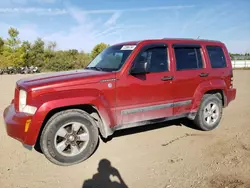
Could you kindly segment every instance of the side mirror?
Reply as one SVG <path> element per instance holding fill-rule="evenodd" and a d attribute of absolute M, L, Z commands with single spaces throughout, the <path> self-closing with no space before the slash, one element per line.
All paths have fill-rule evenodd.
<path fill-rule="evenodd" d="M 147 72 L 148 67 L 148 63 L 144 61 L 142 62 L 138 62 L 134 65 L 136 66 L 133 66 L 130 72 L 131 75 L 146 74 Z"/>

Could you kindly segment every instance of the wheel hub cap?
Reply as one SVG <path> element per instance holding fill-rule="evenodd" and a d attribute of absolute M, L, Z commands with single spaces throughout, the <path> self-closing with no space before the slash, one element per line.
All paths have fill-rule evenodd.
<path fill-rule="evenodd" d="M 204 112 L 204 118 L 207 124 L 211 126 L 213 126 L 214 122 L 215 124 L 217 120 L 218 120 L 219 116 L 219 108 L 217 104 L 213 102 L 211 102 L 205 107 Z"/>
<path fill-rule="evenodd" d="M 69 141 L 73 142 L 75 139 L 76 138 L 72 135 L 71 135 L 68 137 Z"/>
<path fill-rule="evenodd" d="M 79 154 L 87 147 L 89 140 L 89 132 L 87 128 L 84 124 L 77 122 L 72 122 L 64 125 L 59 128 L 55 135 L 54 140 L 55 148 L 59 154 L 66 156 L 75 156 Z"/>

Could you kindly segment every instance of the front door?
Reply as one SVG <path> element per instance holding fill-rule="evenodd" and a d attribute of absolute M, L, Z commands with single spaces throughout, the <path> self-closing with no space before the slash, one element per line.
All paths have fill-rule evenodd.
<path fill-rule="evenodd" d="M 131 69 L 137 66 L 144 65 L 147 61 L 147 72 L 143 74 L 133 74 L 127 73 L 127 75 L 123 75 L 117 82 L 116 88 L 118 93 L 116 95 L 117 99 L 117 108 L 116 108 L 118 124 L 124 124 L 131 123 L 148 120 L 172 116 L 173 114 L 173 109 L 172 105 L 173 99 L 172 72 L 169 68 L 168 48 L 166 44 L 156 44 L 154 45 L 144 46 L 133 61 Z"/>

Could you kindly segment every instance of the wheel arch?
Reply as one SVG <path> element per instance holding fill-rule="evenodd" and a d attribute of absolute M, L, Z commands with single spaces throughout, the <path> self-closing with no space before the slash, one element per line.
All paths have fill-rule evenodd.
<path fill-rule="evenodd" d="M 192 112 L 196 112 L 198 109 L 202 99 L 205 94 L 217 94 L 220 99 L 222 100 L 224 108 L 226 106 L 227 102 L 226 94 L 225 92 L 227 87 L 225 81 L 222 79 L 214 79 L 216 80 L 211 80 L 203 82 L 198 86 L 193 96 L 193 102 L 191 110 Z"/>
<path fill-rule="evenodd" d="M 223 89 L 211 89 L 213 90 L 209 90 L 204 93 L 205 96 L 205 94 L 209 94 L 213 95 L 211 94 L 218 96 L 219 98 L 222 102 L 223 107 L 225 107 L 227 103 L 226 101 L 226 97 L 225 93 Z"/>
<path fill-rule="evenodd" d="M 106 138 L 112 134 L 113 134 L 113 132 L 105 122 L 105 121 L 101 114 L 98 110 L 96 106 L 92 104 L 81 104 L 79 105 L 72 105 L 60 107 L 55 108 L 49 111 L 45 117 L 44 120 L 41 125 L 39 132 L 37 136 L 35 145 L 35 149 L 41 152 L 40 147 L 40 138 L 46 124 L 51 117 L 58 113 L 62 111 L 73 109 L 78 109 L 86 112 L 94 119 L 97 124 L 99 130 L 99 134 L 104 138 Z"/>

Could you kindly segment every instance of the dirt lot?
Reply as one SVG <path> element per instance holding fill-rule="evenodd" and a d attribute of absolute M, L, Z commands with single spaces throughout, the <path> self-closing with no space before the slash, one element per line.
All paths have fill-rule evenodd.
<path fill-rule="evenodd" d="M 61 167 L 54 165 L 46 160 L 44 156 L 35 151 L 29 151 L 23 148 L 19 142 L 7 136 L 1 116 L 0 127 L 0 187 L 3 188 L 25 188 L 60 187 L 67 188 L 71 187 L 80 188 L 86 185 L 86 180 L 96 180 L 103 181 L 102 187 L 112 187 L 108 182 L 109 177 L 112 181 L 118 181 L 116 176 L 109 175 L 117 173 L 108 166 L 108 162 L 103 161 L 100 166 L 98 175 L 97 173 L 99 162 L 103 159 L 107 159 L 119 172 L 126 185 L 131 188 L 186 188 L 195 187 L 199 188 L 203 187 L 220 188 L 250 188 L 250 182 L 250 85 L 250 71 L 234 71 L 235 85 L 238 90 L 236 100 L 229 107 L 225 109 L 222 121 L 220 125 L 216 130 L 209 132 L 203 132 L 190 128 L 191 124 L 182 120 L 165 123 L 166 124 L 156 125 L 124 131 L 116 134 L 114 138 L 109 142 L 105 143 L 101 141 L 98 149 L 93 156 L 86 161 L 80 164 L 68 167 Z M 0 100 L 0 112 L 2 115 L 3 110 L 10 102 L 13 96 L 15 81 L 23 77 L 22 75 L 10 76 L 0 76 L 1 95 Z M 94 174 L 96 179 L 92 179 Z"/>

